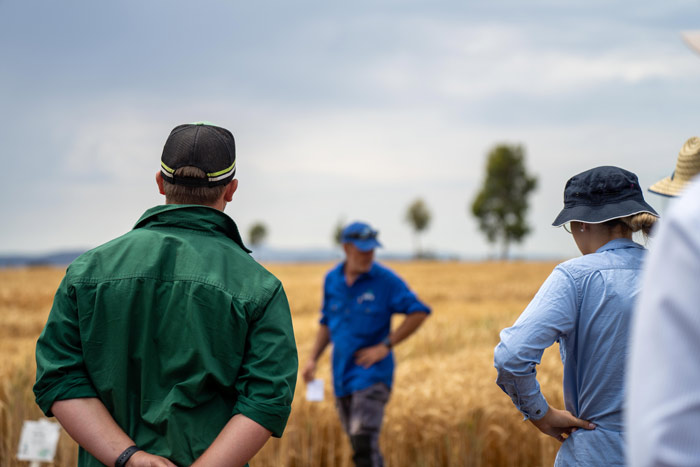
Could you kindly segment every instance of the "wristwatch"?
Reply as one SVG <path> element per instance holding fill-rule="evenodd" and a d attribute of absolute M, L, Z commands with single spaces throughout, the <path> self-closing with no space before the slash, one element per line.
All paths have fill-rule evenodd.
<path fill-rule="evenodd" d="M 392 344 L 390 339 L 388 335 L 387 337 L 383 339 L 381 343 L 385 345 L 386 347 L 390 349 L 392 348 Z"/>

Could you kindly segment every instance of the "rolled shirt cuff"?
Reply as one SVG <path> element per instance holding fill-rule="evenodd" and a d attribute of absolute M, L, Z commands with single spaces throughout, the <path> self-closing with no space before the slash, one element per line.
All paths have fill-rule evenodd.
<path fill-rule="evenodd" d="M 63 382 L 45 390 L 36 393 L 36 403 L 42 411 L 47 417 L 52 417 L 51 408 L 56 401 L 73 399 L 90 398 L 97 398 L 98 395 L 91 383 L 83 381 Z"/>
<path fill-rule="evenodd" d="M 240 395 L 234 407 L 233 415 L 241 414 L 249 418 L 271 432 L 273 437 L 281 437 L 286 426 L 291 410 L 291 406 L 282 405 L 278 405 L 262 402 L 254 401 Z"/>
<path fill-rule="evenodd" d="M 540 390 L 539 385 L 533 376 L 525 378 L 516 378 L 506 377 L 501 373 L 498 378 L 497 383 L 502 390 L 509 396 L 516 407 L 523 415 L 525 420 L 531 419 L 537 420 L 543 417 L 546 413 L 549 407 L 547 402 Z"/>
<path fill-rule="evenodd" d="M 538 420 L 542 418 L 547 413 L 549 406 L 546 400 L 542 394 L 539 393 L 531 399 L 526 402 L 521 404 L 519 408 L 520 412 L 524 415 L 524 420 Z"/>

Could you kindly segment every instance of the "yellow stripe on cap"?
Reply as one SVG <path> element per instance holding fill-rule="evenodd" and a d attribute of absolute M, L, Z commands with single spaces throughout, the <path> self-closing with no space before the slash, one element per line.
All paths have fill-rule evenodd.
<path fill-rule="evenodd" d="M 161 165 L 163 169 L 165 169 L 168 173 L 173 174 L 175 170 L 169 167 L 161 161 Z"/>
<path fill-rule="evenodd" d="M 235 160 L 234 163 L 232 165 L 225 169 L 217 172 L 211 173 L 207 173 L 207 176 L 210 177 L 216 177 L 220 175 L 224 174 L 231 171 L 235 166 Z"/>

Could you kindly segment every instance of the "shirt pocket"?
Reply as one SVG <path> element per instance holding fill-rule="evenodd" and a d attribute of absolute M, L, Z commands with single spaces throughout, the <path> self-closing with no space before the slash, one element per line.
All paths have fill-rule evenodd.
<path fill-rule="evenodd" d="M 333 299 L 328 301 L 324 309 L 323 319 L 331 331 L 338 329 L 346 318 L 348 307 L 341 300 Z"/>
<path fill-rule="evenodd" d="M 378 340 L 383 338 L 389 325 L 388 314 L 373 302 L 372 304 L 359 304 L 352 310 L 351 323 L 354 335 L 365 337 L 372 337 Z"/>

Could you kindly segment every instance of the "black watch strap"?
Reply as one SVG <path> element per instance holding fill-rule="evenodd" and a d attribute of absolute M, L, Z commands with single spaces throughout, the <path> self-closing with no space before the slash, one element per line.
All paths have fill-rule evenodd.
<path fill-rule="evenodd" d="M 124 467 L 132 455 L 141 449 L 134 445 L 125 449 L 121 454 L 115 461 L 115 467 Z"/>
<path fill-rule="evenodd" d="M 387 336 L 382 342 L 387 348 L 391 349 L 392 347 L 392 345 L 389 336 Z"/>

